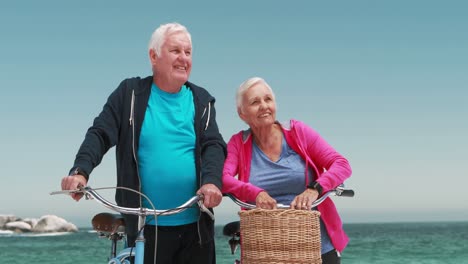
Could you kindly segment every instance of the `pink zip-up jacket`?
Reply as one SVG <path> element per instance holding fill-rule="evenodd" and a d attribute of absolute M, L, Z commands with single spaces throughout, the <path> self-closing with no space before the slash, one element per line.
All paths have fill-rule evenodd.
<path fill-rule="evenodd" d="M 351 168 L 347 160 L 337 152 L 314 130 L 302 122 L 292 119 L 288 125 L 281 125 L 286 142 L 294 151 L 300 155 L 305 162 L 306 167 L 304 175 L 305 175 L 306 187 L 309 183 L 308 178 L 308 167 L 314 170 L 317 178 L 313 180 L 319 182 L 323 189 L 323 193 L 327 192 L 342 183 L 351 176 Z M 242 200 L 247 201 L 255 201 L 257 195 L 264 190 L 249 183 L 250 170 L 252 154 L 252 138 L 250 129 L 238 133 L 232 136 L 227 146 L 228 153 L 224 164 L 222 193 L 230 193 Z M 349 240 L 342 227 L 342 223 L 336 208 L 332 200 L 328 197 L 324 202 L 319 205 L 318 209 L 332 243 L 336 250 L 341 252 L 346 246 Z M 238 179 L 234 178 L 238 174 Z"/>

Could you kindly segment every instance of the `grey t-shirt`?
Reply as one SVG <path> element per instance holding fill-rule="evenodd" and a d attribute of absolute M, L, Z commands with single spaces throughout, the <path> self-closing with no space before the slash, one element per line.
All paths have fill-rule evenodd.
<path fill-rule="evenodd" d="M 296 196 L 304 192 L 306 184 L 305 181 L 305 162 L 286 142 L 283 136 L 282 143 L 282 149 L 279 160 L 274 162 L 269 159 L 257 145 L 253 141 L 251 169 L 249 180 L 252 184 L 263 189 L 280 204 L 289 205 Z M 320 219 L 321 235 L 321 253 L 324 254 L 334 249 L 324 225 Z M 311 182 L 314 172 L 309 167 L 309 182 Z"/>

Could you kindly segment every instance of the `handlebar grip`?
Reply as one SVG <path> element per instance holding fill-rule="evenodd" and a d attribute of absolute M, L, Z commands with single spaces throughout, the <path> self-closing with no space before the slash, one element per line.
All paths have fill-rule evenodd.
<path fill-rule="evenodd" d="M 340 196 L 347 197 L 354 197 L 354 194 L 355 196 L 354 190 L 350 189 L 346 189 L 342 191 L 340 195 Z"/>

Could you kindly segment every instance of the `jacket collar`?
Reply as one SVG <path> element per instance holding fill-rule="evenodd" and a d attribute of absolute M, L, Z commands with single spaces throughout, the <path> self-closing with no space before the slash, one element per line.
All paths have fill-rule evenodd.
<path fill-rule="evenodd" d="M 275 121 L 275 123 L 280 125 L 280 127 L 284 130 L 290 131 L 292 128 L 292 122 L 283 122 Z M 244 144 L 247 143 L 247 142 L 251 136 L 252 132 L 250 128 L 249 129 L 242 131 L 242 140 Z"/>
<path fill-rule="evenodd" d="M 207 106 L 210 101 L 214 101 L 214 98 L 202 88 L 188 81 L 184 84 L 188 87 L 194 92 L 194 96 L 197 96 L 203 106 Z M 149 76 L 139 80 L 138 85 L 134 88 L 136 97 L 137 96 L 145 93 L 149 93 L 151 91 L 151 87 L 153 82 L 153 76 Z"/>

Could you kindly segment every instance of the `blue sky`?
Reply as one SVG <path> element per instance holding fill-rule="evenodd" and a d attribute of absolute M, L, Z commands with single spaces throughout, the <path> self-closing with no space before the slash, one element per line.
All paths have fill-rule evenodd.
<path fill-rule="evenodd" d="M 208 89 L 217 99 L 217 119 L 225 140 L 245 126 L 236 115 L 234 99 L 235 90 L 242 81 L 253 76 L 264 77 L 277 95 L 278 120 L 299 119 L 316 129 L 340 152 L 349 159 L 354 173 L 346 184 L 356 190 L 356 198 L 335 198 L 344 222 L 468 220 L 468 196 L 464 190 L 468 184 L 468 121 L 468 33 L 467 4 L 463 1 L 277 1 L 185 2 L 129 1 L 45 1 L 2 2 L 0 10 L 0 85 L 1 89 L 0 112 L 2 127 L 0 131 L 2 188 L 0 203 L 0 214 L 14 214 L 21 217 L 39 217 L 45 214 L 56 214 L 81 226 L 88 226 L 91 216 L 103 209 L 91 201 L 75 202 L 64 196 L 49 196 L 48 192 L 60 189 L 60 181 L 72 165 L 74 157 L 87 129 L 109 95 L 124 78 L 151 75 L 147 47 L 151 32 L 161 24 L 175 21 L 186 25 L 192 35 L 194 54 L 191 81 Z M 115 186 L 114 149 L 111 149 L 102 163 L 93 173 L 89 184 L 94 187 Z M 216 211 L 218 225 L 237 218 L 237 207 L 226 199 Z"/>

